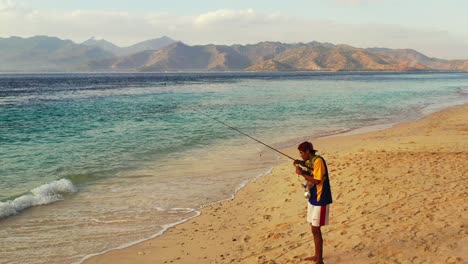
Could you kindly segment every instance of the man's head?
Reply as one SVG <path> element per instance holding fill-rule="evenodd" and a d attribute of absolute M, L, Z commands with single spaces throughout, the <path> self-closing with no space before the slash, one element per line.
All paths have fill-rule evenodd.
<path fill-rule="evenodd" d="M 313 145 L 311 142 L 305 141 L 298 146 L 298 149 L 303 160 L 308 160 L 314 156 L 316 152 L 316 150 L 314 150 Z"/>

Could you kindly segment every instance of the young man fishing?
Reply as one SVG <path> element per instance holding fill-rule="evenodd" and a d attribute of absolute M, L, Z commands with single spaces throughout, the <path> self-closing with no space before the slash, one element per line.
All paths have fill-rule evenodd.
<path fill-rule="evenodd" d="M 302 159 L 303 160 L 296 160 L 292 163 L 296 166 L 296 173 L 304 178 L 312 184 L 310 191 L 310 197 L 308 201 L 307 220 L 311 225 L 311 229 L 313 234 L 315 247 L 315 255 L 303 260 L 312 261 L 321 264 L 323 264 L 323 242 L 321 230 L 321 226 L 327 225 L 329 216 L 329 206 L 332 202 L 332 197 L 328 174 L 328 169 L 325 161 L 321 156 L 315 155 L 316 151 L 313 147 L 312 143 L 306 141 L 297 146 Z M 306 168 L 307 169 L 302 169 L 299 165 Z"/>

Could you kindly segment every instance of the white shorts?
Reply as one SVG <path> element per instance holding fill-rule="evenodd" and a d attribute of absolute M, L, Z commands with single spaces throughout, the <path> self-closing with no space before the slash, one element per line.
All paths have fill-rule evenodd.
<path fill-rule="evenodd" d="M 314 226 L 318 227 L 323 226 L 328 224 L 329 218 L 329 205 L 322 206 L 318 206 L 312 205 L 308 202 L 307 215 L 307 222 L 311 223 L 313 227 Z"/>

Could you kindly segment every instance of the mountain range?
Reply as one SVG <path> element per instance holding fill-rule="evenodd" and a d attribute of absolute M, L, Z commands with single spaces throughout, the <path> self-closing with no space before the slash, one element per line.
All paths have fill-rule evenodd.
<path fill-rule="evenodd" d="M 29 38 L 12 37 L 8 38 L 0 38 L 0 71 L 7 72 L 55 71 L 110 72 L 154 72 L 177 71 L 426 71 L 430 70 L 451 71 L 468 71 L 468 60 L 447 60 L 432 58 L 412 49 L 358 48 L 347 45 L 337 45 L 329 43 L 314 42 L 289 44 L 277 42 L 261 42 L 256 44 L 242 45 L 197 45 L 191 46 L 167 37 L 144 41 L 128 47 L 120 47 L 105 40 L 96 40 L 94 37 L 80 44 L 67 40 L 63 40 L 53 37 L 37 36 Z"/>
<path fill-rule="evenodd" d="M 69 40 L 63 40 L 52 37 L 37 36 L 29 38 L 12 37 L 8 38 L 0 38 L 0 71 L 5 72 L 37 72 L 60 71 L 66 71 L 76 69 L 83 65 L 87 65 L 90 61 L 110 59 L 114 57 L 114 55 L 97 47 L 93 47 L 77 44 Z"/>
<path fill-rule="evenodd" d="M 120 47 L 110 42 L 103 39 L 97 40 L 93 37 L 80 44 L 93 47 L 98 47 L 106 51 L 110 52 L 116 56 L 124 56 L 129 55 L 143 51 L 150 50 L 157 50 L 165 47 L 171 44 L 177 42 L 169 37 L 164 36 L 156 39 L 147 40 L 127 47 Z"/>

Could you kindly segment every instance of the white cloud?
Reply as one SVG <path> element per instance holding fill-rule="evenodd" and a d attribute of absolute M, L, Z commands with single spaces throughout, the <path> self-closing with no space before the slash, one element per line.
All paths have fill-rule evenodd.
<path fill-rule="evenodd" d="M 201 27 L 210 25 L 214 25 L 223 23 L 246 22 L 254 22 L 258 19 L 258 15 L 251 9 L 243 10 L 232 10 L 222 9 L 224 10 L 219 10 L 202 14 L 194 18 L 194 24 Z"/>
<path fill-rule="evenodd" d="M 23 3 L 19 1 L 9 0 L 0 0 L 0 15 L 2 16 L 6 14 L 18 13 L 22 13 L 31 12 L 32 10 L 33 9 L 29 8 Z"/>
<path fill-rule="evenodd" d="M 149 37 L 148 33 L 153 31 L 153 26 L 145 19 L 139 16 L 123 12 L 113 12 L 87 11 L 77 10 L 69 12 L 55 12 L 36 10 L 21 8 L 11 8 L 7 9 L 0 9 L 0 36 L 25 36 L 44 35 L 57 36 L 61 38 L 67 38 L 78 41 L 81 41 L 93 35 L 108 38 L 114 41 L 123 43 L 134 42 L 135 38 Z M 158 34 L 155 31 L 151 38 Z"/>
<path fill-rule="evenodd" d="M 218 28 L 226 28 L 234 27 L 240 29 L 244 29 L 245 31 L 254 30 L 258 28 L 262 28 L 276 26 L 280 24 L 287 25 L 285 24 L 295 20 L 277 13 L 275 14 L 266 14 L 258 13 L 251 9 L 244 10 L 219 10 L 202 14 L 195 17 L 193 22 L 196 27 L 201 29 Z"/>
<path fill-rule="evenodd" d="M 12 0 L 2 0 L 4 1 L 0 1 L 0 12 L 8 11 L 9 10 L 14 8 L 15 6 L 15 5 Z"/>
<path fill-rule="evenodd" d="M 26 37 L 36 35 L 47 35 L 70 39 L 80 42 L 92 36 L 106 39 L 122 46 L 133 44 L 140 41 L 165 35 L 185 42 L 189 44 L 239 44 L 256 43 L 260 41 L 301 42 L 315 41 L 347 44 L 359 47 L 413 48 L 430 56 L 446 58 L 463 58 L 468 59 L 468 36 L 455 36 L 445 31 L 426 29 L 418 29 L 395 25 L 371 24 L 345 24 L 329 20 L 319 20 L 299 18 L 284 15 L 280 13 L 270 14 L 258 12 L 252 9 L 238 10 L 223 9 L 192 16 L 180 16 L 158 13 L 139 14 L 126 12 L 89 11 L 77 10 L 70 12 L 55 12 L 31 9 L 15 4 L 10 0 L 0 0 L 0 37 L 6 37 L 14 35 Z"/>

